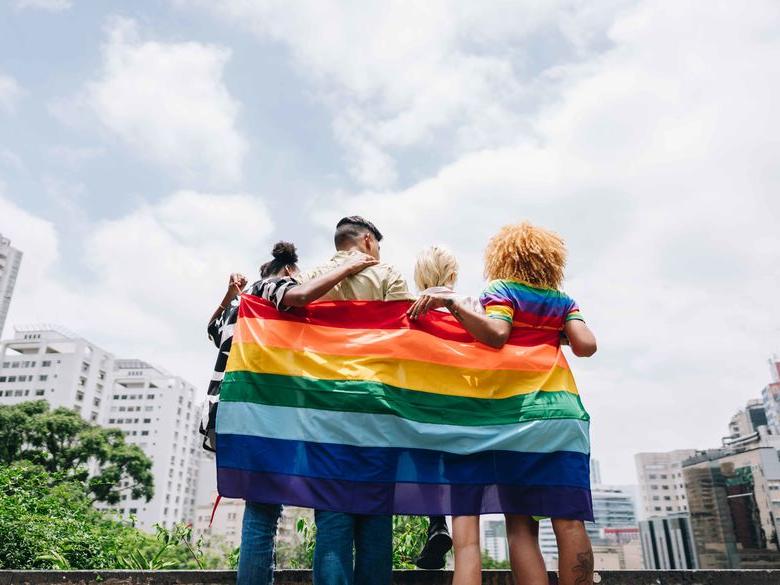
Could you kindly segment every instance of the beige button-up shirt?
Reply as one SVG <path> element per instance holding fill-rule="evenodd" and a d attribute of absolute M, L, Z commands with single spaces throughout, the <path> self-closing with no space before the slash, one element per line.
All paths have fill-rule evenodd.
<path fill-rule="evenodd" d="M 386 301 L 414 299 L 403 276 L 393 266 L 383 263 L 379 263 L 343 280 L 320 299 L 323 300 L 381 300 Z M 301 275 L 300 280 L 304 282 L 328 272 L 345 262 L 350 256 L 359 253 L 355 251 L 338 251 L 329 261 Z"/>

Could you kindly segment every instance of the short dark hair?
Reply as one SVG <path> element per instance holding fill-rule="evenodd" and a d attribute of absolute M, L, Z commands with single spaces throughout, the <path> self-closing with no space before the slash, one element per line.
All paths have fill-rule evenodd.
<path fill-rule="evenodd" d="M 349 216 L 341 219 L 337 224 L 334 238 L 334 242 L 337 248 L 349 241 L 354 240 L 366 232 L 371 233 L 377 241 L 381 241 L 383 236 L 373 223 L 360 216 Z"/>

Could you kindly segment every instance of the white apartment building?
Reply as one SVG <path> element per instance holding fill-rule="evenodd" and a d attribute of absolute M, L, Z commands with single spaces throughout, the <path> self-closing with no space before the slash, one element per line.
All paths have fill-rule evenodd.
<path fill-rule="evenodd" d="M 686 492 L 682 472 L 682 462 L 697 453 L 692 449 L 682 449 L 668 452 L 638 453 L 635 458 L 641 501 L 641 511 L 644 519 L 666 516 L 673 514 L 687 514 L 688 508 Z"/>
<path fill-rule="evenodd" d="M 111 382 L 113 356 L 94 344 L 59 326 L 46 324 L 15 327 L 14 337 L 0 342 L 0 404 L 14 404 L 29 400 L 46 399 L 52 408 L 63 407 L 75 409 L 86 421 L 99 422 Z"/>
<path fill-rule="evenodd" d="M 12 247 L 9 239 L 0 234 L 0 337 L 2 335 L 16 280 L 23 256 L 22 252 Z"/>
<path fill-rule="evenodd" d="M 197 389 L 182 379 L 143 361 L 135 359 L 115 359 L 112 386 L 107 395 L 107 406 L 101 422 L 103 426 L 121 429 L 128 443 L 137 445 L 152 459 L 155 491 L 153 499 L 147 502 L 142 499 L 133 499 L 130 493 L 123 495 L 120 503 L 112 507 L 124 516 L 134 515 L 140 528 L 151 531 L 156 522 L 168 527 L 179 521 L 192 522 L 195 512 L 199 457 L 198 430 L 200 404 L 196 399 Z"/>
<path fill-rule="evenodd" d="M 486 552 L 489 557 L 496 561 L 500 562 L 509 560 L 509 554 L 505 520 L 503 515 L 484 515 L 480 517 L 480 542 L 482 550 Z"/>

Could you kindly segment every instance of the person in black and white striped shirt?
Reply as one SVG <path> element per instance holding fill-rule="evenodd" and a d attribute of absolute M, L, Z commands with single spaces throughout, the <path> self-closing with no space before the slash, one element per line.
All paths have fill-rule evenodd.
<path fill-rule="evenodd" d="M 247 288 L 247 280 L 243 275 L 236 273 L 230 275 L 228 290 L 219 306 L 212 315 L 207 328 L 209 337 L 219 350 L 208 392 L 208 399 L 200 429 L 204 437 L 203 448 L 210 451 L 215 451 L 215 424 L 220 390 L 232 344 L 233 332 L 237 319 L 241 292 L 260 297 L 274 304 L 279 311 L 304 306 L 320 298 L 347 277 L 358 273 L 368 267 L 376 265 L 378 261 L 366 254 L 355 255 L 349 260 L 330 271 L 301 284 L 296 280 L 299 274 L 297 253 L 294 244 L 287 242 L 278 242 L 273 248 L 271 260 L 260 267 L 261 278 Z M 274 538 L 281 510 L 279 505 L 254 502 L 246 502 L 242 531 L 242 548 L 239 563 L 237 584 L 271 584 L 273 577 Z"/>

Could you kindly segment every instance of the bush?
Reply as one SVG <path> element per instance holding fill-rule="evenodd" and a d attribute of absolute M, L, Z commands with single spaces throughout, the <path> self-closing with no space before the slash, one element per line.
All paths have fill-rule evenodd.
<path fill-rule="evenodd" d="M 28 462 L 22 462 L 7 466 L 0 466 L 0 569 L 138 569 L 217 568 L 223 560 L 213 555 L 207 557 L 201 552 L 198 544 L 191 544 L 191 529 L 185 525 L 179 525 L 169 530 L 158 526 L 156 536 L 142 532 L 129 523 L 118 520 L 94 509 L 82 483 L 59 473 L 51 473 Z"/>

